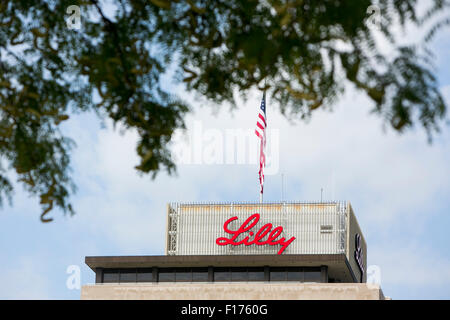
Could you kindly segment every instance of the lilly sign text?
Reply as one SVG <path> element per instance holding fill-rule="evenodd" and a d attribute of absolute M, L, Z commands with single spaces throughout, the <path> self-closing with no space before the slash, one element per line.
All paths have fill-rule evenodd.
<path fill-rule="evenodd" d="M 255 234 L 253 231 L 249 231 L 257 224 L 260 219 L 260 213 L 255 213 L 248 218 L 237 230 L 231 230 L 227 227 L 231 222 L 238 219 L 236 216 L 229 219 L 224 223 L 223 228 L 225 232 L 232 235 L 232 238 L 220 237 L 216 239 L 216 244 L 221 246 L 228 245 L 237 246 L 243 244 L 247 246 L 255 244 L 256 245 L 282 245 L 278 252 L 279 256 L 296 238 L 292 236 L 288 241 L 283 237 L 277 239 L 283 231 L 283 227 L 280 226 L 276 227 L 272 230 L 273 225 L 270 223 L 263 225 Z M 240 235 L 249 230 L 248 236 L 239 241 L 235 241 Z M 269 234 L 266 240 L 262 239 L 268 234 Z"/>

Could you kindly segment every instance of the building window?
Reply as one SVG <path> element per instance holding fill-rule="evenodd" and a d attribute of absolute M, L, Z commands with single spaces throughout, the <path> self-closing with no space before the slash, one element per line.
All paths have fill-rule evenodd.
<path fill-rule="evenodd" d="M 247 269 L 245 268 L 232 268 L 231 277 L 231 281 L 248 281 Z"/>
<path fill-rule="evenodd" d="M 302 269 L 297 267 L 292 267 L 294 268 L 288 268 L 287 273 L 287 281 L 292 281 L 303 282 L 303 271 Z"/>
<path fill-rule="evenodd" d="M 318 283 L 316 282 L 321 282 L 321 272 L 320 268 L 306 268 L 304 274 L 304 282 L 313 282 Z"/>
<path fill-rule="evenodd" d="M 176 271 L 175 278 L 177 282 L 188 282 L 192 281 L 192 273 L 190 268 L 177 268 Z"/>
<path fill-rule="evenodd" d="M 158 281 L 161 282 L 174 282 L 175 280 L 175 270 L 171 268 L 161 268 L 160 270 L 159 268 Z"/>
<path fill-rule="evenodd" d="M 103 275 L 103 283 L 119 283 L 119 270 L 117 269 L 110 269 L 108 270 L 104 270 Z"/>
<path fill-rule="evenodd" d="M 214 281 L 231 281 L 231 273 L 229 268 L 215 268 L 214 271 Z"/>
<path fill-rule="evenodd" d="M 286 268 L 274 267 L 270 269 L 270 281 L 286 281 Z"/>
<path fill-rule="evenodd" d="M 193 268 L 192 273 L 192 281 L 197 282 L 207 282 L 208 280 L 208 269 L 206 268 Z"/>
<path fill-rule="evenodd" d="M 138 269 L 137 274 L 137 282 L 152 282 L 153 280 L 152 268 L 145 268 L 143 269 Z"/>
<path fill-rule="evenodd" d="M 257 268 L 248 268 L 248 281 L 263 281 L 265 280 L 264 275 L 264 268 L 259 268 L 255 267 Z"/>
<path fill-rule="evenodd" d="M 120 283 L 131 283 L 136 282 L 137 277 L 136 276 L 136 269 L 121 269 L 120 272 Z"/>

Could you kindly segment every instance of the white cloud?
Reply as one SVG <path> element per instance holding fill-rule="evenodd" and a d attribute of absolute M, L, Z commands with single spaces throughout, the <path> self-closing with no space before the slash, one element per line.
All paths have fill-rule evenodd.
<path fill-rule="evenodd" d="M 45 277 L 45 274 L 39 264 L 39 260 L 34 257 L 22 257 L 15 263 L 14 268 L 3 269 L 0 273 L 0 280 L 1 286 L 0 295 L 0 299 L 48 299 L 50 291 L 49 282 Z"/>
<path fill-rule="evenodd" d="M 435 286 L 450 286 L 450 260 L 448 256 L 444 256 L 438 252 L 430 248 L 415 241 L 413 243 L 407 244 L 401 247 L 389 245 L 372 248 L 371 253 L 371 259 L 377 263 L 381 269 L 381 285 L 386 282 L 391 286 L 395 286 L 399 287 L 404 286 L 418 287 Z"/>

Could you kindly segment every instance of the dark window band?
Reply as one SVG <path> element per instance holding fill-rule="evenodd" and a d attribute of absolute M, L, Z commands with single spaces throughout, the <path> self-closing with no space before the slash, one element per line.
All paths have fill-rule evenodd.
<path fill-rule="evenodd" d="M 319 282 L 328 281 L 327 277 L 322 277 L 322 272 L 320 267 L 268 267 L 268 277 L 266 276 L 264 267 L 212 267 L 212 282 L 237 282 L 268 281 L 277 282 L 275 281 L 286 282 Z M 173 268 L 138 268 L 116 269 L 102 269 L 102 283 L 134 283 L 157 282 L 209 282 L 208 267 L 195 267 L 191 268 L 181 267 Z"/>

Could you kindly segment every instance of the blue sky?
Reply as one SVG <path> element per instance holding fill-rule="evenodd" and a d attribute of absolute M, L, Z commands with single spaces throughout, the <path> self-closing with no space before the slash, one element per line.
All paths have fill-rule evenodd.
<path fill-rule="evenodd" d="M 324 200 L 349 200 L 352 204 L 368 244 L 368 264 L 380 266 L 382 290 L 394 299 L 450 299 L 450 232 L 450 129 L 445 124 L 430 146 L 423 130 L 418 128 L 399 135 L 388 128 L 383 128 L 381 119 L 369 113 L 372 103 L 361 94 L 348 86 L 345 96 L 333 107 L 333 112 L 319 110 L 309 122 L 289 123 L 268 100 L 267 112 L 269 129 L 279 130 L 279 171 L 266 177 L 265 200 L 281 200 L 281 172 L 285 177 L 285 200 L 320 200 L 320 189 L 324 188 Z M 137 161 L 135 153 L 136 135 L 132 132 L 121 134 L 106 121 L 106 128 L 101 127 L 99 119 L 93 114 L 72 115 L 63 130 L 78 143 L 72 154 L 73 175 L 79 191 L 71 198 L 77 214 L 71 218 L 55 210 L 50 214 L 56 219 L 50 224 L 40 224 L 38 199 L 30 197 L 17 185 L 13 207 L 6 205 L 0 210 L 0 297 L 4 299 L 79 299 L 80 291 L 67 289 L 67 266 L 78 265 L 81 269 L 81 284 L 94 283 L 94 274 L 84 263 L 84 257 L 90 255 L 151 255 L 164 254 L 166 203 L 173 201 L 258 201 L 257 165 L 244 164 L 212 165 L 179 165 L 177 177 L 160 173 L 155 180 L 138 176 L 133 168 Z M 200 107 L 195 97 L 179 92 L 196 107 L 187 119 L 188 135 L 199 122 L 205 131 L 223 133 L 228 129 L 253 129 L 261 96 L 255 93 L 232 114 L 226 106 L 216 113 L 207 103 Z M 450 106 L 450 79 L 449 72 L 450 34 L 448 30 L 433 41 L 441 89 Z"/>

